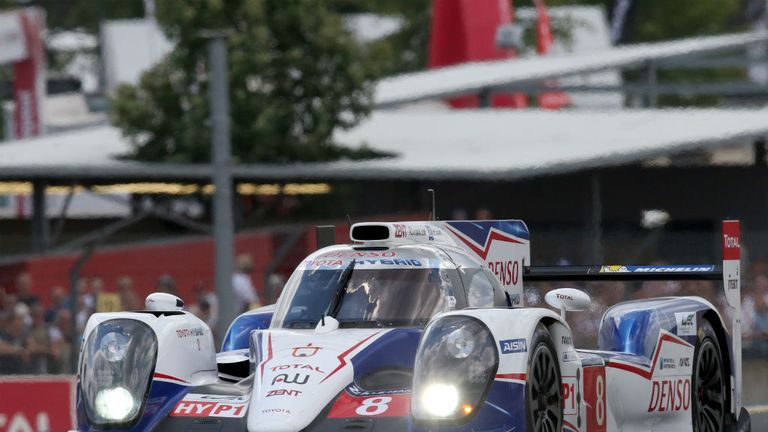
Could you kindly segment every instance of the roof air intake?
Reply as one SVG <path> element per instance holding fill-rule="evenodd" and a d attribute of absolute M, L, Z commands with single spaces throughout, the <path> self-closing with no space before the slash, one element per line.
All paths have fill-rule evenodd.
<path fill-rule="evenodd" d="M 371 224 L 357 224 L 352 226 L 350 236 L 353 241 L 380 241 L 389 239 L 390 233 L 389 227 L 387 225 Z"/>

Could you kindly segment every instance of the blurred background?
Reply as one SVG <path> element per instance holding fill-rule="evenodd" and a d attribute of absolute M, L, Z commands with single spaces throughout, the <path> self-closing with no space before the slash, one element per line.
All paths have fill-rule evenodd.
<path fill-rule="evenodd" d="M 530 226 L 533 265 L 720 263 L 720 220 L 733 217 L 742 220 L 745 398 L 759 424 L 768 408 L 768 198 L 768 10 L 761 0 L 0 0 L 0 374 L 25 377 L 0 380 L 0 385 L 62 385 L 69 392 L 81 332 L 91 313 L 142 308 L 145 295 L 156 290 L 176 294 L 221 336 L 235 312 L 275 302 L 295 265 L 317 247 L 315 225 L 335 225 L 335 241 L 347 242 L 349 222 L 376 220 L 425 220 L 432 215 L 430 188 L 436 191 L 435 215 L 440 219 L 520 218 Z M 592 310 L 569 316 L 580 347 L 595 348 L 598 322 L 605 308 L 621 300 L 672 295 L 701 295 L 726 311 L 720 285 L 703 282 L 529 284 L 526 304 L 540 307 L 545 293 L 562 285 L 583 288 L 594 297 Z M 4 412 L 0 402 L 0 419 L 17 419 L 42 431 L 69 411 Z"/>

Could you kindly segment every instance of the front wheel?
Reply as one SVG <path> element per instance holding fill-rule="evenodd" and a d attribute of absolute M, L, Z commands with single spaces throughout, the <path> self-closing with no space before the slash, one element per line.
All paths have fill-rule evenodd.
<path fill-rule="evenodd" d="M 722 352 L 712 325 L 706 320 L 702 320 L 698 335 L 697 343 L 694 354 L 692 382 L 692 416 L 694 432 L 722 432 L 725 420 L 726 411 L 725 382 L 723 368 Z"/>
<path fill-rule="evenodd" d="M 562 431 L 563 415 L 563 404 L 561 390 L 561 378 L 558 360 L 554 346 L 551 341 L 550 333 L 544 325 L 538 324 L 532 340 L 528 366 L 526 393 L 527 430 L 534 432 L 558 432 Z"/>

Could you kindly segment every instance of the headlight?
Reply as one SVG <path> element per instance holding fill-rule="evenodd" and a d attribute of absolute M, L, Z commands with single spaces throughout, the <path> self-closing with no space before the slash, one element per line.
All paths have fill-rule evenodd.
<path fill-rule="evenodd" d="M 466 316 L 448 316 L 434 321 L 426 330 L 418 350 L 415 364 L 412 409 L 413 416 L 418 421 L 438 421 L 461 422 L 469 419 L 477 406 L 482 403 L 495 376 L 498 366 L 498 353 L 491 333 L 481 321 L 475 318 Z"/>
<path fill-rule="evenodd" d="M 117 427 L 130 427 L 140 416 L 149 388 L 157 354 L 157 339 L 151 328 L 143 322 L 130 319 L 113 319 L 99 324 L 90 334 L 85 343 L 81 360 L 80 387 L 88 420 L 94 425 Z"/>

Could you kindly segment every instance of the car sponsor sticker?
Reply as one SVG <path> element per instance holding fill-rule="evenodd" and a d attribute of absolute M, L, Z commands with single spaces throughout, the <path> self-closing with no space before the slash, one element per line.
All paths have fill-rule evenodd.
<path fill-rule="evenodd" d="M 653 380 L 651 395 L 647 411 L 652 412 L 689 411 L 691 396 L 691 384 L 689 378 L 677 378 L 673 379 Z"/>
<path fill-rule="evenodd" d="M 677 336 L 695 336 L 697 332 L 696 312 L 678 312 L 675 313 L 677 328 Z"/>
<path fill-rule="evenodd" d="M 404 417 L 410 415 L 410 402 L 411 398 L 410 394 L 393 394 L 370 396 L 355 396 L 351 395 L 346 392 L 343 392 L 334 404 L 328 415 L 328 418 L 374 417 Z"/>
<path fill-rule="evenodd" d="M 715 271 L 715 265 L 673 265 L 651 266 L 636 266 L 614 265 L 600 266 L 599 273 L 668 273 L 672 272 L 693 273 Z"/>
<path fill-rule="evenodd" d="M 169 415 L 172 417 L 208 417 L 239 418 L 244 416 L 246 412 L 249 399 L 248 395 L 242 396 L 220 395 L 194 394 L 187 394 L 185 398 L 176 405 Z"/>
<path fill-rule="evenodd" d="M 521 353 L 527 352 L 527 341 L 523 338 L 517 339 L 499 340 L 500 350 L 502 354 Z"/>

